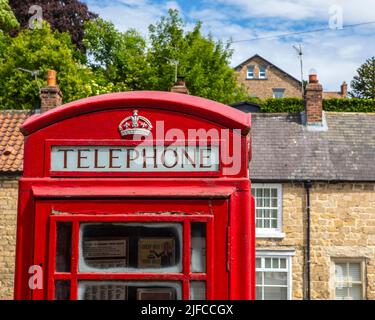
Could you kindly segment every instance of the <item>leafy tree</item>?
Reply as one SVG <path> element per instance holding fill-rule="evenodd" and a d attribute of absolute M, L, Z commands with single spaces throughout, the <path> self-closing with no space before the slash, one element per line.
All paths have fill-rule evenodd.
<path fill-rule="evenodd" d="M 149 27 L 151 46 L 148 56 L 149 65 L 152 66 L 153 73 L 150 77 L 152 90 L 169 90 L 174 83 L 174 66 L 169 61 L 174 60 L 178 61 L 179 73 L 184 76 L 188 87 L 191 94 L 204 97 L 224 103 L 230 103 L 248 99 L 244 89 L 238 85 L 234 75 L 234 71 L 229 64 L 230 59 L 233 53 L 229 43 L 215 42 L 211 36 L 206 37 L 202 35 L 201 28 L 201 23 L 196 24 L 192 32 L 184 32 L 185 26 L 177 10 L 169 10 L 169 15 L 163 18 L 155 25 Z"/>
<path fill-rule="evenodd" d="M 10 39 L 4 50 L 2 57 L 0 55 L 0 107 L 8 109 L 26 109 L 39 107 L 40 103 L 39 98 L 39 88 L 45 84 L 43 77 L 46 73 L 48 69 L 54 69 L 58 72 L 59 84 L 64 96 L 64 102 L 67 102 L 91 95 L 107 92 L 112 90 L 110 83 L 103 83 L 102 79 L 95 76 L 89 68 L 80 64 L 74 57 L 75 47 L 72 43 L 69 34 L 51 30 L 48 24 L 44 23 L 42 29 L 25 29 L 21 31 L 17 37 Z M 32 75 L 19 69 L 20 68 L 33 71 L 37 69 L 40 73 L 36 81 Z"/>
<path fill-rule="evenodd" d="M 30 7 L 34 5 L 39 5 L 42 9 L 43 19 L 51 24 L 52 30 L 57 30 L 61 32 L 67 32 L 71 35 L 73 43 L 83 52 L 84 48 L 82 42 L 84 34 L 84 22 L 97 17 L 98 16 L 88 10 L 87 5 L 77 0 L 21 0 L 23 1 L 15 0 L 9 0 L 9 3 L 22 27 L 27 28 L 29 23 L 29 20 L 34 13 L 29 14 Z"/>
<path fill-rule="evenodd" d="M 113 83 L 116 91 L 120 91 L 125 89 L 140 90 L 145 89 L 147 85 L 149 69 L 146 59 L 146 43 L 143 37 L 136 31 L 131 29 L 123 33 L 117 30 L 112 23 L 99 19 L 88 21 L 85 25 L 85 34 L 84 43 L 87 49 L 89 65 L 95 73 L 99 75 L 108 82 Z"/>
<path fill-rule="evenodd" d="M 19 27 L 19 24 L 12 11 L 9 5 L 8 0 L 0 0 L 0 34 L 2 32 L 1 31 L 8 32 L 13 29 Z"/>
<path fill-rule="evenodd" d="M 375 57 L 367 59 L 365 63 L 357 70 L 357 75 L 353 79 L 351 83 L 352 90 L 351 94 L 353 97 L 360 98 L 375 99 Z"/>

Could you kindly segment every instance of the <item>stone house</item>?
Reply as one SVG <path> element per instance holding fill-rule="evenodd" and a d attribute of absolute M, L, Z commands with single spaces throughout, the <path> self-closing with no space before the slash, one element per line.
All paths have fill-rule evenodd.
<path fill-rule="evenodd" d="M 270 114 L 254 113 L 252 122 L 253 150 L 253 158 L 250 164 L 250 172 L 253 194 L 256 200 L 257 286 L 257 299 L 375 299 L 375 118 L 375 114 L 322 112 L 322 87 L 312 76 L 306 90 L 305 112 L 301 114 Z"/>
<path fill-rule="evenodd" d="M 244 86 L 250 96 L 257 97 L 261 99 L 274 98 L 301 98 L 302 94 L 302 86 L 301 81 L 297 79 L 277 66 L 268 61 L 264 58 L 257 54 L 256 54 L 234 68 L 238 83 Z M 339 98 L 343 98 L 347 97 L 347 85 L 344 81 L 339 92 L 323 92 L 323 99 Z"/>
<path fill-rule="evenodd" d="M 257 271 L 257 293 L 259 299 L 375 299 L 375 132 L 375 114 L 322 112 L 322 86 L 312 78 L 306 93 L 306 112 L 302 114 L 253 114 L 253 158 L 250 164 L 250 173 L 253 183 L 253 193 L 256 199 Z M 30 114 L 29 111 L 0 111 L 0 299 L 12 299 L 13 287 L 18 181 L 22 173 L 23 139 L 18 129 Z M 61 94 L 55 83 L 49 81 L 49 86 L 41 90 L 42 112 L 61 104 Z M 255 106 L 246 106 L 246 110 L 251 112 Z"/>

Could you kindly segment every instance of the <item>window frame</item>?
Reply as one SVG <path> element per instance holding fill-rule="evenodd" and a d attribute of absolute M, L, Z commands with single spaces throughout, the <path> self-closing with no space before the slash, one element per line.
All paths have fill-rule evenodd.
<path fill-rule="evenodd" d="M 263 188 L 277 189 L 277 228 L 256 228 L 256 238 L 284 238 L 286 234 L 282 232 L 283 228 L 282 202 L 283 196 L 283 191 L 282 184 L 268 183 L 252 183 L 251 187 L 252 189 Z M 255 222 L 256 220 L 256 197 L 257 196 L 253 195 L 255 200 Z"/>
<path fill-rule="evenodd" d="M 265 66 L 259 66 L 259 79 L 263 79 L 261 80 L 267 79 L 267 71 L 266 73 L 267 67 Z M 261 74 L 263 73 L 264 75 Z M 263 70 L 265 71 L 262 71 Z"/>
<path fill-rule="evenodd" d="M 332 258 L 331 261 L 331 282 L 330 280 L 331 288 L 331 299 L 333 300 L 337 300 L 336 297 L 336 281 L 335 268 L 336 264 L 351 263 L 356 263 L 360 264 L 361 275 L 362 295 L 362 299 L 360 300 L 367 300 L 367 294 L 366 273 L 366 259 L 362 258 L 340 257 L 336 258 Z"/>
<path fill-rule="evenodd" d="M 266 258 L 286 258 L 287 266 L 287 300 L 293 300 L 293 266 L 292 262 L 293 258 L 295 255 L 295 250 L 275 251 L 257 249 L 256 252 L 256 259 L 260 258 L 262 261 Z M 276 270 L 278 270 L 279 269 L 274 269 L 274 271 L 264 271 L 262 267 L 259 272 L 281 272 Z M 256 268 L 256 273 L 259 269 Z M 256 286 L 258 286 L 257 284 L 256 282 Z"/>
<path fill-rule="evenodd" d="M 249 65 L 248 67 L 247 65 L 246 78 L 247 79 L 255 79 L 255 66 L 253 65 Z M 249 76 L 249 69 L 252 69 L 252 76 Z"/>
<path fill-rule="evenodd" d="M 213 265 L 213 253 L 211 249 L 206 250 L 206 268 L 205 272 L 191 272 L 191 224 L 197 222 L 206 223 L 206 247 L 211 246 L 210 239 L 212 239 L 214 232 L 213 215 L 181 216 L 165 216 L 156 218 L 155 214 L 148 214 L 140 216 L 135 214 L 128 214 L 123 216 L 96 214 L 64 214 L 51 216 L 49 222 L 50 238 L 51 240 L 48 246 L 48 255 L 50 263 L 48 269 L 48 283 L 47 300 L 54 300 L 55 296 L 55 281 L 66 281 L 70 282 L 70 300 L 78 300 L 78 289 L 80 281 L 136 281 L 180 282 L 181 286 L 181 295 L 183 300 L 189 300 L 190 296 L 190 281 L 204 281 L 206 284 L 206 298 L 210 300 L 211 296 L 207 291 L 209 281 L 211 281 L 212 271 L 207 266 Z M 182 230 L 182 241 L 183 243 L 181 251 L 182 257 L 181 259 L 182 267 L 181 271 L 175 272 L 158 272 L 152 271 L 146 272 L 141 269 L 135 272 L 130 272 L 126 270 L 121 272 L 107 271 L 96 272 L 80 270 L 80 241 L 82 237 L 81 226 L 86 223 L 143 223 L 147 224 L 168 223 L 172 223 L 181 224 Z M 60 272 L 55 269 L 57 222 L 72 222 L 72 228 L 71 270 L 67 272 Z"/>
<path fill-rule="evenodd" d="M 273 98 L 276 99 L 280 99 L 285 97 L 285 93 L 286 89 L 284 88 L 272 88 L 273 94 Z M 283 96 L 281 97 L 276 97 L 275 94 L 276 90 L 278 92 L 282 92 L 283 94 Z"/>

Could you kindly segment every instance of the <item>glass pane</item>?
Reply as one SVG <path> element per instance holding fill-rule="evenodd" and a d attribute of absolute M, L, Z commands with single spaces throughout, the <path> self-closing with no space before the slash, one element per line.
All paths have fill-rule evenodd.
<path fill-rule="evenodd" d="M 277 189 L 271 189 L 271 195 L 272 197 L 277 198 Z"/>
<path fill-rule="evenodd" d="M 347 294 L 347 288 L 341 287 L 337 287 L 336 290 L 335 294 L 336 296 L 336 300 L 341 300 L 345 299 L 345 297 Z"/>
<path fill-rule="evenodd" d="M 264 189 L 264 196 L 265 198 L 269 198 L 270 196 L 270 189 Z"/>
<path fill-rule="evenodd" d="M 80 281 L 78 285 L 78 300 L 181 300 L 181 284 L 177 282 L 164 282 L 152 281 L 148 282 L 136 281 Z"/>
<path fill-rule="evenodd" d="M 256 258 L 256 268 L 261 268 L 261 258 Z"/>
<path fill-rule="evenodd" d="M 190 300 L 206 300 L 206 285 L 204 281 L 191 281 L 190 284 Z"/>
<path fill-rule="evenodd" d="M 349 276 L 351 277 L 351 281 L 356 281 L 360 282 L 361 280 L 361 270 L 360 263 L 350 263 L 349 266 Z"/>
<path fill-rule="evenodd" d="M 191 226 L 191 272 L 206 272 L 206 223 L 192 223 Z"/>
<path fill-rule="evenodd" d="M 281 258 L 280 261 L 280 268 L 285 269 L 286 269 L 286 259 L 285 258 Z"/>
<path fill-rule="evenodd" d="M 271 222 L 271 228 L 275 228 L 276 230 L 277 226 L 277 220 L 276 219 L 272 219 Z"/>
<path fill-rule="evenodd" d="M 81 225 L 80 234 L 79 267 L 79 272 L 182 272 L 182 226 L 177 223 L 91 223 Z"/>
<path fill-rule="evenodd" d="M 277 199 L 272 199 L 271 204 L 272 207 L 277 208 L 278 206 Z M 276 212 L 277 214 L 277 211 Z"/>
<path fill-rule="evenodd" d="M 287 300 L 287 288 L 285 287 L 264 287 L 264 299 L 267 300 Z"/>
<path fill-rule="evenodd" d="M 71 243 L 72 239 L 72 223 L 68 222 L 69 223 L 63 222 L 58 222 L 56 226 L 56 271 L 59 272 L 70 272 L 71 266 L 71 255 L 72 247 Z"/>
<path fill-rule="evenodd" d="M 265 272 L 264 274 L 265 280 L 264 278 L 265 284 L 266 285 L 287 285 L 287 273 L 285 272 Z"/>
<path fill-rule="evenodd" d="M 277 258 L 273 258 L 272 261 L 272 265 L 274 269 L 278 269 L 279 267 L 279 259 Z"/>
<path fill-rule="evenodd" d="M 262 224 L 262 220 L 260 219 L 256 219 L 256 228 L 262 228 L 263 227 Z"/>
<path fill-rule="evenodd" d="M 276 218 L 277 220 L 277 210 L 276 209 L 272 209 L 271 212 L 271 214 L 272 218 Z"/>
<path fill-rule="evenodd" d="M 340 263 L 335 265 L 335 278 L 337 282 L 343 282 L 345 280 L 347 272 L 347 264 L 344 263 Z"/>
<path fill-rule="evenodd" d="M 265 258 L 265 268 L 271 268 L 271 258 Z"/>
<path fill-rule="evenodd" d="M 362 298 L 362 286 L 360 285 L 353 285 L 353 286 L 349 288 L 349 296 L 354 300 L 361 300 Z"/>
<path fill-rule="evenodd" d="M 264 284 L 262 282 L 262 272 L 256 272 L 256 284 L 260 285 Z"/>
<path fill-rule="evenodd" d="M 259 286 L 259 288 L 257 285 L 256 290 L 256 300 L 262 300 L 262 287 Z"/>
<path fill-rule="evenodd" d="M 56 281 L 55 284 L 55 300 L 70 300 L 70 282 L 68 281 Z"/>

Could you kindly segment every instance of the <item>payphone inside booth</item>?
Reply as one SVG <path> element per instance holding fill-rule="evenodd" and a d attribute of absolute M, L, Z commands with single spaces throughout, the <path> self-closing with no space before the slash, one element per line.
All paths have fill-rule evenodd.
<path fill-rule="evenodd" d="M 255 299 L 255 232 L 248 171 L 250 152 L 250 116 L 232 108 L 212 101 L 192 96 L 163 92 L 132 92 L 106 95 L 80 100 L 32 117 L 25 122 L 22 129 L 25 136 L 24 173 L 20 181 L 15 289 L 15 299 L 54 300 L 160 300 Z"/>

